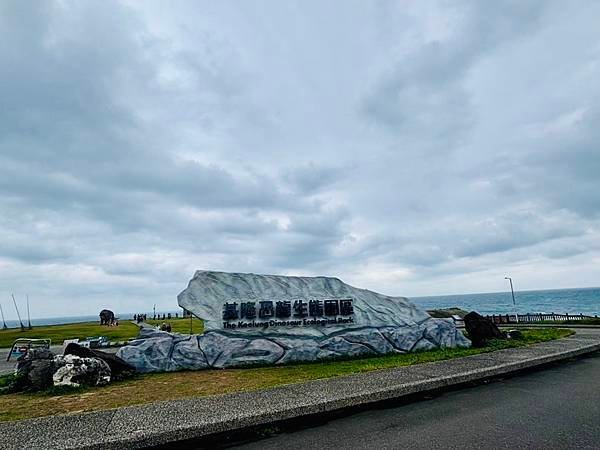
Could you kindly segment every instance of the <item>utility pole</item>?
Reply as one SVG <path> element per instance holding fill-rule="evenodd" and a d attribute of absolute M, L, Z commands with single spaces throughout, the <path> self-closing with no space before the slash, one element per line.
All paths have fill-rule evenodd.
<path fill-rule="evenodd" d="M 28 329 L 31 330 L 32 330 L 32 327 L 30 318 L 30 314 L 29 301 L 28 294 L 26 294 L 27 301 L 27 305 L 28 323 Z"/>
<path fill-rule="evenodd" d="M 192 335 L 193 321 L 193 316 L 190 311 L 190 335 Z"/>
<path fill-rule="evenodd" d="M 11 294 L 13 301 L 17 314 L 18 318 L 20 323 L 21 331 L 25 331 L 25 327 L 22 322 L 19 311 L 17 305 L 14 295 L 15 294 Z"/>
<path fill-rule="evenodd" d="M 510 277 L 505 276 L 505 279 L 509 280 L 510 284 L 512 297 L 515 314 L 516 322 L 517 323 L 519 322 L 518 313 L 517 311 L 513 287 L 512 278 Z"/>
<path fill-rule="evenodd" d="M 6 324 L 5 319 L 3 312 L 3 310 L 1 304 L 0 305 L 0 313 L 2 317 L 3 323 L 3 329 L 7 329 L 8 328 Z"/>

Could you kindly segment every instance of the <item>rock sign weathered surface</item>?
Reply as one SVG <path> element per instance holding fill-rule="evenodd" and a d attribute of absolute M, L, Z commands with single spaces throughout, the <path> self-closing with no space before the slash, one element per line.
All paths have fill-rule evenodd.
<path fill-rule="evenodd" d="M 117 355 L 143 372 L 244 366 L 252 364 L 282 364 L 293 362 L 426 350 L 442 347 L 470 346 L 470 342 L 455 326 L 452 320 L 432 318 L 405 298 L 387 296 L 348 285 L 336 278 L 324 277 L 300 277 L 197 271 L 187 287 L 178 297 L 179 305 L 205 321 L 204 335 L 187 336 L 151 330 L 142 332 L 141 337 L 120 350 Z M 289 321 L 257 316 L 251 320 L 224 320 L 223 311 L 225 303 L 234 303 L 238 306 L 247 302 L 258 305 L 262 302 L 287 302 L 294 305 L 298 302 L 322 301 L 351 301 L 351 312 L 342 317 L 314 319 L 305 315 L 291 316 Z"/>

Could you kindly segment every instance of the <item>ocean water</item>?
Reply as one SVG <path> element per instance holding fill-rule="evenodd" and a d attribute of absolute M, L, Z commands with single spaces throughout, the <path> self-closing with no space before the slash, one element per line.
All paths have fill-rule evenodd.
<path fill-rule="evenodd" d="M 533 313 L 581 314 L 588 315 L 600 315 L 600 288 L 575 288 L 571 289 L 526 291 L 515 291 L 516 309 L 520 314 Z M 508 292 L 422 297 L 413 297 L 409 299 L 422 309 L 430 309 L 456 307 L 469 311 L 476 311 L 482 314 L 505 314 L 514 312 L 511 294 L 509 290 Z"/>

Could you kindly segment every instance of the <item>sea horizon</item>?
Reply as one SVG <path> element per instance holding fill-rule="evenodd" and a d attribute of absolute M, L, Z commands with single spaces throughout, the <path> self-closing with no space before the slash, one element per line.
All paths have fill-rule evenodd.
<path fill-rule="evenodd" d="M 581 288 L 569 288 L 515 291 L 515 297 L 519 313 L 562 313 L 592 315 L 600 315 L 600 287 L 583 287 Z M 501 314 L 514 313 L 514 308 L 510 291 L 495 292 L 406 297 L 419 308 L 427 310 L 456 307 L 470 311 L 474 310 L 484 314 Z M 31 326 L 57 325 L 62 324 L 99 321 L 98 314 L 85 315 L 37 317 L 31 317 Z M 136 312 L 114 312 L 120 320 L 131 320 Z M 9 328 L 16 328 L 20 327 L 19 320 L 12 317 L 5 322 Z M 157 311 L 160 315 L 164 314 L 181 315 L 181 309 Z M 23 325 L 28 326 L 27 318 L 22 318 Z M 146 314 L 151 317 L 153 312 L 147 310 Z"/>
<path fill-rule="evenodd" d="M 425 295 L 413 296 L 404 296 L 410 299 L 431 298 L 440 297 L 457 296 L 478 295 L 499 294 L 503 294 L 507 293 L 510 294 L 510 290 L 502 290 L 504 291 L 488 292 L 460 293 L 446 294 Z M 516 296 L 520 293 L 558 291 L 581 290 L 590 290 L 600 289 L 600 285 L 598 286 L 575 287 L 559 288 L 537 289 L 524 289 L 514 290 Z"/>
<path fill-rule="evenodd" d="M 457 307 L 469 311 L 476 311 L 485 315 L 514 313 L 515 309 L 521 314 L 534 313 L 581 314 L 594 316 L 600 314 L 600 287 L 585 287 L 583 288 L 570 288 L 535 290 L 525 290 L 515 291 L 515 305 L 510 290 L 506 291 L 490 293 L 459 294 L 435 296 L 409 297 L 412 302 L 423 309 L 433 309 Z"/>

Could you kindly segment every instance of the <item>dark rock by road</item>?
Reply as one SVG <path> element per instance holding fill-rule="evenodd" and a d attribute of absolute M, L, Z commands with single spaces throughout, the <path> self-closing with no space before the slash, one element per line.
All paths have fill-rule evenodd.
<path fill-rule="evenodd" d="M 28 352 L 19 358 L 17 364 L 17 378 L 14 385 L 11 388 L 16 391 L 21 390 L 42 390 L 52 386 L 52 376 L 55 370 L 54 355 L 50 350 L 44 349 L 32 349 Z"/>
<path fill-rule="evenodd" d="M 114 354 L 84 347 L 74 343 L 69 343 L 64 350 L 64 355 L 74 355 L 83 358 L 95 358 L 103 360 L 110 367 L 111 375 L 111 379 L 114 381 L 123 379 L 135 373 L 135 368 Z"/>
<path fill-rule="evenodd" d="M 490 339 L 497 339 L 505 337 L 496 325 L 490 320 L 482 316 L 473 310 L 464 317 L 465 328 L 474 347 L 479 347 L 484 346 Z"/>

